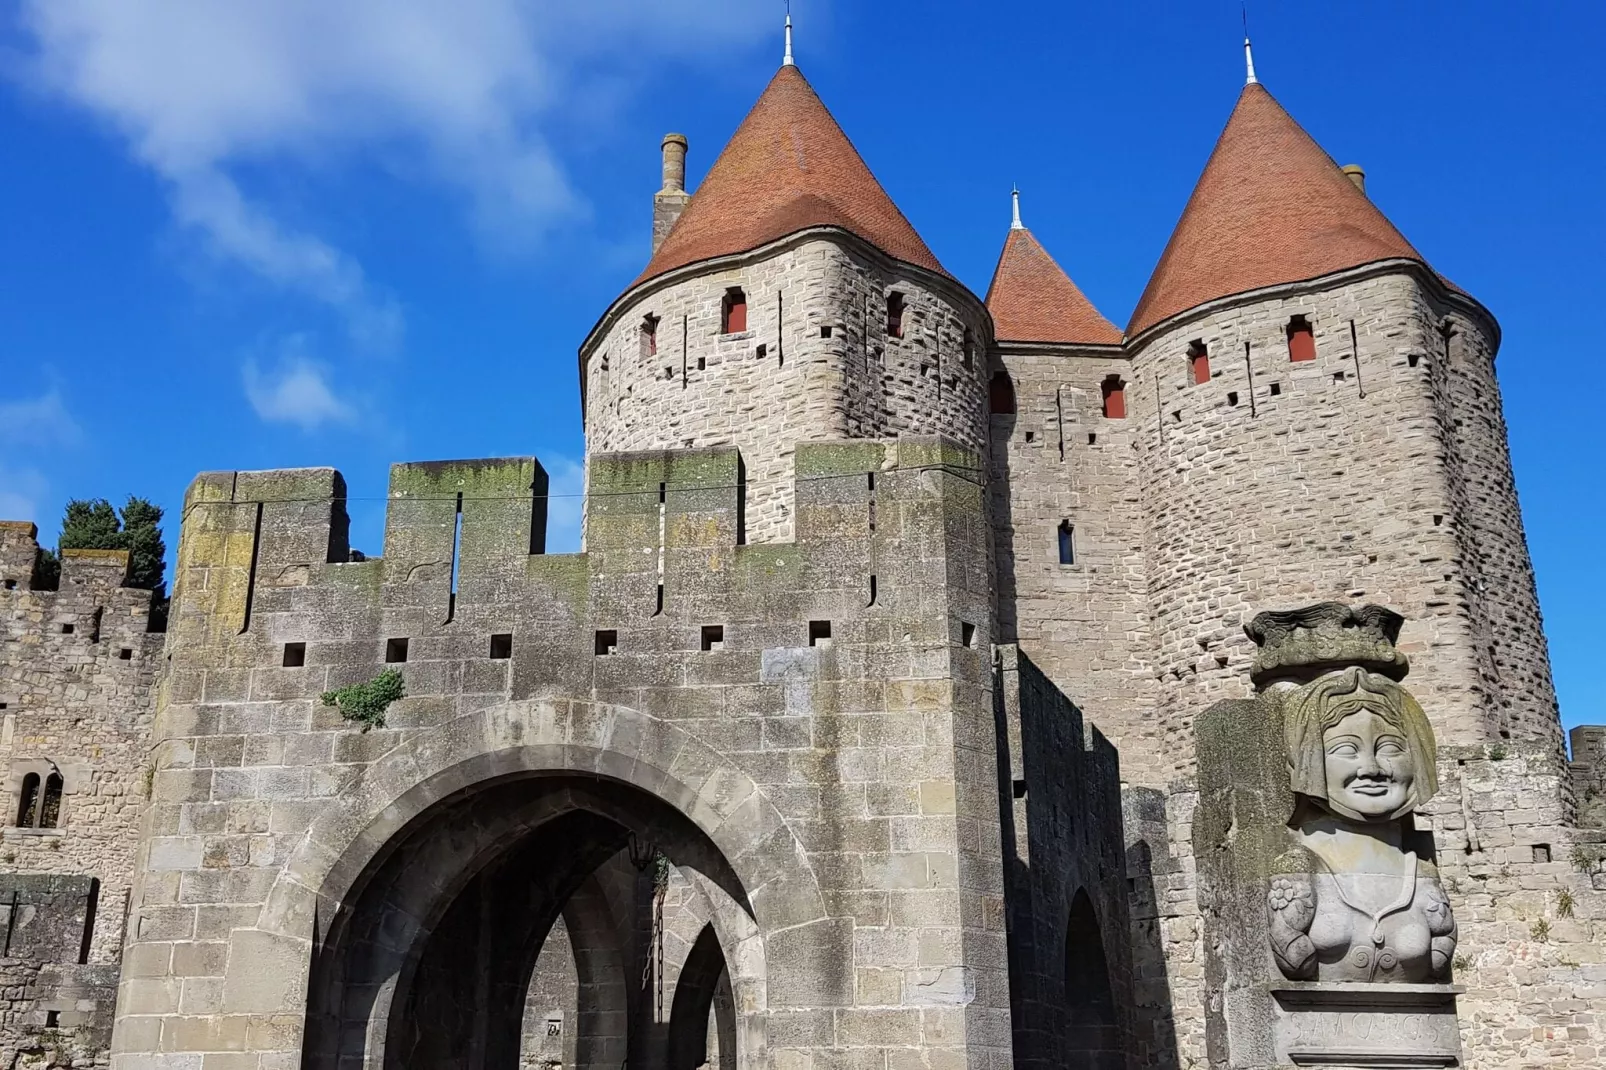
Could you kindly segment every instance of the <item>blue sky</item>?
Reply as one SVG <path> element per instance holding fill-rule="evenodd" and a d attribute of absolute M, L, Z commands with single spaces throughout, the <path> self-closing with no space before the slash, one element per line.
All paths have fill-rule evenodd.
<path fill-rule="evenodd" d="M 395 460 L 536 453 L 567 494 L 579 489 L 580 430 L 574 354 L 587 329 L 645 260 L 662 133 L 687 133 L 693 179 L 704 171 L 778 64 L 781 0 L 587 0 L 278 0 L 271 4 L 160 0 L 0 0 L 0 516 L 37 519 L 48 542 L 66 497 L 149 495 L 172 514 L 198 470 L 334 464 L 351 484 L 354 545 L 378 549 L 387 464 Z M 1606 720 L 1592 613 L 1606 601 L 1601 379 L 1588 312 L 1600 308 L 1606 98 L 1597 81 L 1606 4 L 1254 2 L 1251 14 L 1260 79 L 1334 156 L 1366 166 L 1371 195 L 1438 268 L 1489 305 L 1505 329 L 1499 364 L 1516 468 L 1567 723 Z M 1011 183 L 1022 187 L 1026 222 L 1108 316 L 1124 324 L 1243 81 L 1238 4 L 795 0 L 798 61 L 893 196 L 950 271 L 982 293 L 1006 231 Z M 566 498 L 554 542 L 573 544 L 577 500 Z"/>

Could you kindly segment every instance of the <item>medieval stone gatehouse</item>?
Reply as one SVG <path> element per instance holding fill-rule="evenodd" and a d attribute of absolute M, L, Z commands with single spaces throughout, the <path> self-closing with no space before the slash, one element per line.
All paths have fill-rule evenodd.
<path fill-rule="evenodd" d="M 0 1041 L 9 1065 L 224 1070 L 565 1067 L 760 1070 L 1263 1066 L 1603 1066 L 1606 835 L 1577 825 L 1578 797 L 1601 786 L 1589 728 L 1568 771 L 1493 367 L 1500 331 L 1489 310 L 1437 273 L 1367 197 L 1359 169 L 1339 167 L 1251 76 L 1126 330 L 1105 320 L 1015 215 L 985 301 L 948 273 L 871 174 L 789 53 L 696 191 L 685 190 L 686 138 L 666 136 L 650 258 L 578 349 L 588 450 L 583 552 L 545 553 L 546 473 L 533 457 L 396 464 L 380 556 L 350 551 L 342 475 L 330 469 L 203 473 L 187 493 L 167 632 L 148 631 L 149 594 L 122 587 L 124 556 L 70 554 L 57 590 L 35 589 L 32 525 L 0 523 L 0 737 L 14 822 L 3 834 Z"/>

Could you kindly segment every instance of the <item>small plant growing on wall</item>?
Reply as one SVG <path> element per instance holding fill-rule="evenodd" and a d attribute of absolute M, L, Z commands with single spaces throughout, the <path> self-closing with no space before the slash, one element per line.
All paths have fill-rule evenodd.
<path fill-rule="evenodd" d="M 1569 890 L 1563 888 L 1558 895 L 1556 906 L 1556 912 L 1559 918 L 1570 918 L 1574 916 L 1575 899 Z"/>
<path fill-rule="evenodd" d="M 401 673 L 394 669 L 387 669 L 369 681 L 322 693 L 321 700 L 325 706 L 337 706 L 345 719 L 361 725 L 364 732 L 376 727 L 385 727 L 385 712 L 391 703 L 405 696 L 405 685 Z"/>
<path fill-rule="evenodd" d="M 1533 922 L 1530 928 L 1530 935 L 1536 941 L 1543 942 L 1547 940 L 1550 934 L 1550 925 L 1547 919 L 1541 918 Z"/>
<path fill-rule="evenodd" d="M 1598 870 L 1606 856 L 1606 848 L 1599 845 L 1578 844 L 1572 848 L 1569 858 L 1571 864 L 1576 871 L 1585 874 L 1592 874 Z"/>
<path fill-rule="evenodd" d="M 1508 753 L 1507 748 L 1501 744 L 1492 744 L 1487 749 L 1487 755 L 1489 760 L 1497 762 L 1502 761 L 1507 757 Z"/>
<path fill-rule="evenodd" d="M 1472 961 L 1471 956 L 1463 952 L 1456 954 L 1453 961 L 1454 969 L 1463 971 L 1470 969 L 1472 965 Z"/>

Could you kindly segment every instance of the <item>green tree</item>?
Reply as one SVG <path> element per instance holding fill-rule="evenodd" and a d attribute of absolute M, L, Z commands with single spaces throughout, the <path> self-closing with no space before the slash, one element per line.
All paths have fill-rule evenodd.
<path fill-rule="evenodd" d="M 131 496 L 122 509 L 122 534 L 124 546 L 130 553 L 130 586 L 162 592 L 165 588 L 165 560 L 166 548 L 160 528 L 163 511 L 145 499 Z"/>
<path fill-rule="evenodd" d="M 80 549 L 128 550 L 130 555 L 129 586 L 153 590 L 160 596 L 165 594 L 165 547 L 160 528 L 163 511 L 146 499 L 130 496 L 120 513 L 105 499 L 70 499 L 65 509 L 58 545 L 59 550 Z M 59 575 L 59 559 L 47 553 L 41 556 L 40 571 L 47 575 L 53 572 Z"/>

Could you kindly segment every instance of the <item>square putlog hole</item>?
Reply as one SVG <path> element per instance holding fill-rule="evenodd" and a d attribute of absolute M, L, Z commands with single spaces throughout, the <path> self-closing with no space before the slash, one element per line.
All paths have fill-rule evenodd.
<path fill-rule="evenodd" d="M 606 630 L 596 630 L 595 635 L 594 653 L 598 656 L 611 655 L 617 651 L 618 643 L 618 630 L 608 629 Z"/>
<path fill-rule="evenodd" d="M 306 644 L 302 642 L 289 642 L 284 644 L 282 662 L 283 667 L 304 667 L 306 658 Z"/>
<path fill-rule="evenodd" d="M 974 648 L 975 644 L 976 630 L 976 626 L 971 623 L 962 621 L 960 630 L 961 636 L 961 644 L 966 648 Z"/>
<path fill-rule="evenodd" d="M 489 657 L 494 660 L 503 660 L 510 659 L 512 654 L 513 637 L 511 633 L 497 633 L 490 637 Z"/>
<path fill-rule="evenodd" d="M 724 629 L 722 625 L 706 625 L 701 628 L 701 650 L 706 651 L 715 651 L 722 650 L 724 645 Z"/>
<path fill-rule="evenodd" d="M 390 663 L 405 663 L 408 659 L 409 640 L 405 638 L 391 638 L 386 641 L 385 662 Z"/>
<path fill-rule="evenodd" d="M 120 648 L 118 655 L 119 660 L 128 661 L 132 659 L 133 652 L 132 648 Z"/>
<path fill-rule="evenodd" d="M 828 620 L 811 620 L 808 625 L 808 638 L 810 647 L 830 647 L 832 638 L 832 623 Z"/>

